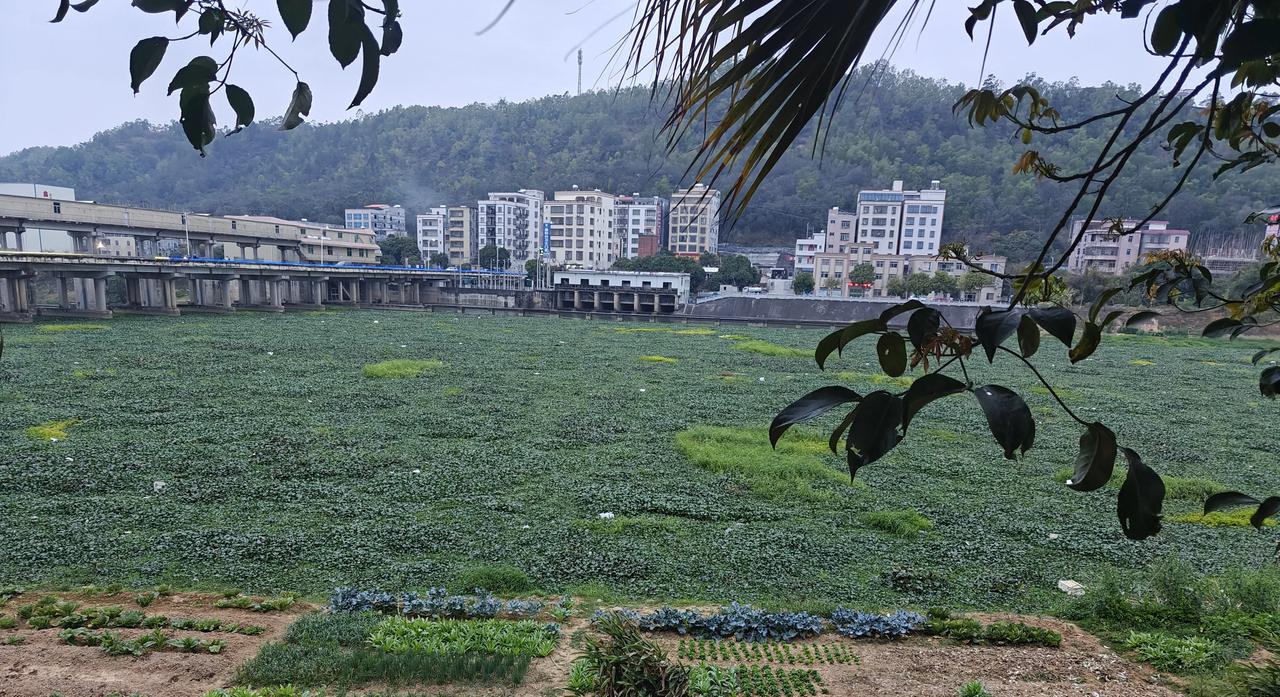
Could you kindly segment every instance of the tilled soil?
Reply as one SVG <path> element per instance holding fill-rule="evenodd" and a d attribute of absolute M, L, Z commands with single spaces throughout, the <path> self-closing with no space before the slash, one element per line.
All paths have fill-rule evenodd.
<path fill-rule="evenodd" d="M 889 642 L 854 641 L 827 634 L 813 643 L 845 642 L 861 660 L 856 665 L 815 665 L 831 695 L 952 697 L 959 685 L 978 679 L 998 697 L 1176 697 L 1178 693 L 1156 683 L 1152 670 L 1119 656 L 1093 636 L 1068 623 L 1046 618 L 988 614 L 970 615 L 984 623 L 1000 620 L 1019 621 L 1055 630 L 1064 636 L 1061 648 L 962 645 L 932 637 Z M 25 643 L 13 646 L 0 644 L 0 697 L 49 697 L 56 692 L 69 697 L 104 697 L 113 693 L 137 693 L 154 697 L 199 697 L 209 690 L 229 685 L 238 664 L 254 656 L 261 644 L 281 637 L 288 625 L 313 607 L 300 604 L 283 613 L 264 613 L 212 607 L 217 596 L 182 594 L 159 599 L 144 611 L 174 617 L 210 618 L 262 626 L 267 630 L 259 636 L 170 630 L 170 636 L 225 639 L 227 647 L 220 655 L 153 652 L 141 657 L 109 656 L 96 647 L 64 645 L 53 630 L 0 631 L 0 639 L 16 634 L 25 637 Z M 563 694 L 571 661 L 578 651 L 569 645 L 568 635 L 586 625 L 579 619 L 565 626 L 566 638 L 552 655 L 535 661 L 521 687 L 421 686 L 413 694 L 539 697 Z M 62 597 L 82 601 L 86 607 L 132 604 L 130 598 L 79 598 L 62 593 Z M 674 655 L 679 638 L 659 635 L 655 638 Z M 132 637 L 147 631 L 122 629 L 121 636 Z M 803 667 L 773 665 L 774 669 Z"/>

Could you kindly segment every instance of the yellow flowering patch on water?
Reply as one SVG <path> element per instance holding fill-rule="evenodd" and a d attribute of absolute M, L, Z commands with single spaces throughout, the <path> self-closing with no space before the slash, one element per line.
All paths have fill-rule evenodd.
<path fill-rule="evenodd" d="M 1174 522 L 1197 524 L 1213 527 L 1252 527 L 1250 519 L 1254 511 L 1250 507 L 1237 510 L 1228 512 L 1224 511 L 1215 511 L 1205 515 L 1198 513 L 1192 513 L 1170 516 L 1168 519 Z M 1264 526 L 1276 526 L 1276 521 L 1269 518 L 1263 522 Z"/>
<path fill-rule="evenodd" d="M 645 362 L 657 363 L 672 364 L 679 362 L 677 359 L 658 355 L 642 355 L 638 359 Z"/>
<path fill-rule="evenodd" d="M 45 332 L 66 332 L 89 331 L 98 331 L 108 329 L 108 326 L 103 324 L 83 323 L 67 323 L 63 324 L 42 324 L 38 325 L 38 330 Z"/>
<path fill-rule="evenodd" d="M 764 355 L 779 357 L 810 357 L 814 354 L 809 350 L 789 347 L 762 340 L 747 340 L 735 344 L 735 349 L 757 353 Z"/>
<path fill-rule="evenodd" d="M 373 364 L 368 364 L 363 367 L 363 373 L 365 377 L 374 378 L 399 379 L 418 377 L 425 372 L 437 369 L 444 366 L 443 361 L 435 360 L 397 359 Z"/>
<path fill-rule="evenodd" d="M 700 328 L 694 328 L 692 329 L 683 329 L 674 331 L 671 333 L 678 335 L 701 336 L 707 336 L 716 334 L 715 330 Z"/>
<path fill-rule="evenodd" d="M 26 434 L 31 437 L 41 440 L 64 440 L 67 436 L 67 429 L 71 427 L 77 421 L 73 419 L 65 420 L 51 421 L 26 428 Z"/>

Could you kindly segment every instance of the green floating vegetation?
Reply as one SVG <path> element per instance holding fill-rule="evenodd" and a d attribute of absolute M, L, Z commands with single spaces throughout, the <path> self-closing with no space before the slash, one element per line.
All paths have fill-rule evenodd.
<path fill-rule="evenodd" d="M 674 358 L 657 355 L 642 355 L 638 359 L 645 362 L 669 364 L 674 364 L 678 362 L 678 360 Z"/>
<path fill-rule="evenodd" d="M 108 329 L 108 325 L 89 323 L 54 323 L 52 324 L 43 324 L 37 325 L 38 330 L 44 332 L 69 332 L 92 331 L 99 331 Z"/>
<path fill-rule="evenodd" d="M 715 330 L 704 328 L 697 328 L 675 329 L 664 327 L 622 327 L 615 330 L 618 333 L 625 334 L 648 333 L 666 333 L 675 335 L 692 336 L 708 336 L 717 334 Z"/>
<path fill-rule="evenodd" d="M 478 588 L 493 592 L 510 594 L 528 592 L 532 587 L 532 583 L 525 572 L 511 564 L 489 564 L 470 567 L 461 572 L 455 579 L 455 585 L 459 591 L 469 593 Z"/>
<path fill-rule="evenodd" d="M 41 440 L 63 440 L 67 438 L 67 430 L 76 423 L 76 419 L 70 419 L 66 420 L 56 420 L 29 427 L 25 431 L 27 435 L 33 438 Z"/>
<path fill-rule="evenodd" d="M 1129 365 L 1138 366 L 1149 366 L 1156 365 L 1154 361 L 1143 359 L 1133 359 L 1128 362 Z"/>
<path fill-rule="evenodd" d="M 801 349 L 785 346 L 762 340 L 751 339 L 735 344 L 734 349 L 775 357 L 788 357 L 807 358 L 813 356 L 813 350 Z"/>
<path fill-rule="evenodd" d="M 900 510 L 874 511 L 864 513 L 858 516 L 859 521 L 866 526 L 900 537 L 914 538 L 922 531 L 933 529 L 934 523 L 916 511 L 908 509 Z"/>
<path fill-rule="evenodd" d="M 1196 502 L 1202 502 L 1211 495 L 1229 489 L 1223 484 L 1212 479 L 1193 477 L 1181 477 L 1169 475 L 1163 475 L 1167 500 L 1180 500 Z M 1067 467 L 1056 471 L 1053 476 L 1056 481 L 1063 483 L 1070 479 L 1074 472 L 1073 468 Z M 1125 475 L 1123 470 L 1117 469 L 1111 480 L 1106 485 L 1111 488 L 1118 488 L 1122 486 Z"/>
<path fill-rule="evenodd" d="M 463 388 L 456 386 L 446 386 L 442 391 L 442 395 L 446 397 L 453 397 L 461 395 L 464 391 Z"/>
<path fill-rule="evenodd" d="M 903 376 L 893 377 L 879 373 L 872 373 L 870 374 L 853 371 L 843 371 L 836 374 L 836 377 L 843 382 L 854 382 L 858 381 L 869 382 L 874 385 L 879 385 L 895 387 L 909 387 L 914 383 L 914 378 L 910 376 Z"/>
<path fill-rule="evenodd" d="M 836 488 L 852 486 L 847 474 L 832 467 L 827 460 L 828 446 L 826 437 L 801 429 L 792 429 L 778 444 L 776 450 L 770 447 L 766 429 L 762 427 L 744 428 L 698 426 L 675 434 L 676 448 L 693 463 L 715 472 L 735 475 L 744 480 L 755 495 L 774 500 L 797 499 L 817 502 L 831 499 Z"/>
<path fill-rule="evenodd" d="M 1173 522 L 1197 524 L 1213 527 L 1252 527 L 1251 517 L 1254 511 L 1250 507 L 1231 511 L 1215 511 L 1205 515 L 1201 513 L 1189 513 L 1170 516 L 1168 519 Z M 1275 519 L 1269 518 L 1264 521 L 1263 526 L 1276 526 Z"/>
<path fill-rule="evenodd" d="M 548 628 L 546 624 L 528 620 L 514 621 L 493 619 L 483 620 L 434 620 L 419 618 L 391 617 L 376 625 L 367 641 L 371 647 L 390 654 L 422 653 L 436 655 L 453 655 L 482 654 L 519 657 L 545 657 L 554 650 L 558 639 L 558 633 Z"/>
<path fill-rule="evenodd" d="M 364 376 L 369 378 L 392 379 L 404 379 L 418 377 L 426 372 L 438 369 L 444 366 L 443 361 L 438 360 L 396 359 L 377 363 L 365 365 L 363 369 Z"/>

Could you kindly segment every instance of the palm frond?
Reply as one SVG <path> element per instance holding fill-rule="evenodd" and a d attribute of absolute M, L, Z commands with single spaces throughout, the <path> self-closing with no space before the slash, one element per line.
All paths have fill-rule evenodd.
<path fill-rule="evenodd" d="M 665 127 L 669 147 L 674 148 L 697 123 L 707 127 L 690 168 L 700 180 L 713 181 L 730 170 L 737 173 L 726 195 L 726 206 L 735 217 L 741 213 L 770 170 L 817 116 L 819 125 L 839 103 L 851 71 L 860 63 L 873 35 L 899 0 L 642 0 L 631 31 L 629 65 L 633 70 L 654 69 L 654 98 L 675 99 Z M 909 4 L 906 17 L 912 16 L 922 0 L 900 0 Z"/>

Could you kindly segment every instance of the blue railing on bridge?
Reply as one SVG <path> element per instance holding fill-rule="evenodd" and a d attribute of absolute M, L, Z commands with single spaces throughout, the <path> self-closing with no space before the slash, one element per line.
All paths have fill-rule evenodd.
<path fill-rule="evenodd" d="M 186 262 L 224 264 L 253 264 L 310 268 L 337 269 L 352 269 L 406 271 L 423 271 L 459 274 L 516 277 L 524 278 L 526 274 L 517 272 L 492 270 L 470 270 L 428 267 L 331 263 L 277 261 L 256 259 L 236 259 L 169 256 L 169 261 L 177 263 Z"/>

